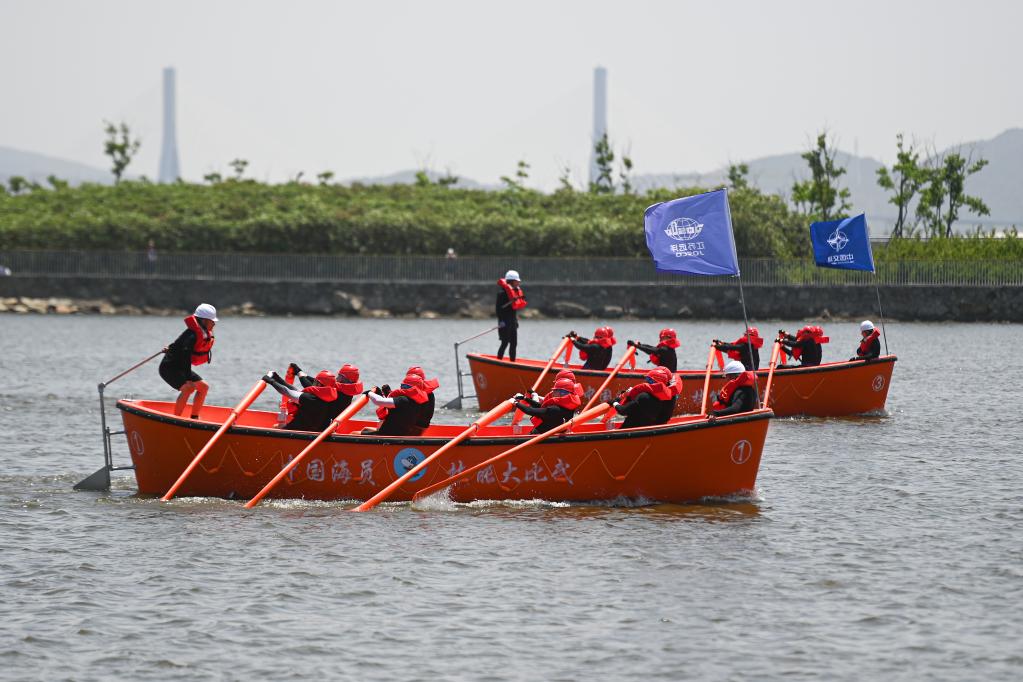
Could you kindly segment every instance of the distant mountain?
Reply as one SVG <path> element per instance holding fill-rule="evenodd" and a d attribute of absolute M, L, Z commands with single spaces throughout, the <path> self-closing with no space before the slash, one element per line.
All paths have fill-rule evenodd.
<path fill-rule="evenodd" d="M 6 184 L 10 176 L 20 176 L 32 181 L 45 185 L 47 176 L 53 175 L 74 185 L 91 182 L 108 184 L 112 182 L 112 173 L 88 165 L 35 153 L 0 146 L 0 183 Z"/>

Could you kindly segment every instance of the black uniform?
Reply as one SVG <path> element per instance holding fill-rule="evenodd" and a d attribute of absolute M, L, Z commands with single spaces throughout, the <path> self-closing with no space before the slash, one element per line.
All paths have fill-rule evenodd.
<path fill-rule="evenodd" d="M 675 406 L 675 399 L 661 400 L 649 393 L 644 392 L 617 407 L 615 411 L 627 417 L 619 428 L 624 429 L 663 424 L 667 422 L 670 418 Z"/>
<path fill-rule="evenodd" d="M 546 407 L 541 407 L 541 403 L 528 399 L 524 399 L 517 402 L 517 408 L 531 417 L 539 417 L 542 421 L 529 434 L 541 434 L 559 426 L 573 417 L 575 411 L 556 405 L 550 405 Z"/>
<path fill-rule="evenodd" d="M 759 369 L 760 358 L 758 349 L 751 343 L 744 343 L 739 344 L 721 343 L 716 346 L 717 349 L 725 352 L 734 351 L 738 352 L 740 361 L 748 371 L 753 371 Z M 752 350 L 752 360 L 750 356 L 750 350 Z"/>
<path fill-rule="evenodd" d="M 430 425 L 435 409 L 435 395 L 430 391 L 427 401 L 417 406 L 419 409 L 415 422 L 416 429 L 418 435 L 424 432 Z"/>
<path fill-rule="evenodd" d="M 391 396 L 394 402 L 394 406 L 389 408 L 386 416 L 381 425 L 374 433 L 378 435 L 401 436 L 416 435 L 416 421 L 419 416 L 423 404 L 418 403 L 406 396 Z"/>
<path fill-rule="evenodd" d="M 332 401 L 326 401 L 309 392 L 302 392 L 299 397 L 296 411 L 293 417 L 282 429 L 288 430 L 320 432 L 327 428 L 333 418 L 337 416 L 351 401 L 351 397 L 337 393 L 338 397 Z M 268 383 L 280 392 L 285 389 L 298 390 L 285 382 L 272 379 Z M 303 387 L 317 385 L 314 379 L 302 375 L 299 379 Z"/>
<path fill-rule="evenodd" d="M 636 342 L 635 347 L 639 350 L 650 355 L 656 355 L 658 359 L 658 365 L 667 368 L 670 372 L 675 373 L 677 369 L 677 354 L 675 349 L 665 346 L 653 346 Z"/>
<path fill-rule="evenodd" d="M 757 396 L 753 386 L 742 386 L 733 391 L 727 404 L 724 408 L 716 410 L 712 410 L 711 413 L 716 416 L 723 416 L 751 411 L 757 408 Z"/>
<path fill-rule="evenodd" d="M 856 352 L 856 359 L 869 360 L 878 358 L 881 354 L 881 344 L 879 336 L 872 341 L 866 353 L 862 353 L 858 345 Z"/>
<path fill-rule="evenodd" d="M 196 333 L 190 329 L 185 329 L 174 342 L 170 344 L 159 365 L 159 375 L 173 388 L 179 391 L 183 384 L 190 381 L 194 382 L 201 381 L 201 377 L 192 369 L 191 358 L 196 339 Z M 212 362 L 212 354 L 208 360 Z"/>
<path fill-rule="evenodd" d="M 508 351 L 509 359 L 513 361 L 516 359 L 517 333 L 518 322 L 517 317 L 517 311 L 512 307 L 509 295 L 502 287 L 497 295 L 495 308 L 499 327 L 498 332 L 500 344 L 497 354 L 498 359 L 502 359 L 506 348 Z"/>
<path fill-rule="evenodd" d="M 799 360 L 801 366 L 817 366 L 821 364 L 822 354 L 822 346 L 811 338 L 805 338 L 800 341 L 794 336 L 786 334 L 782 341 L 782 346 L 789 351 L 795 348 L 801 349 Z"/>
<path fill-rule="evenodd" d="M 612 354 L 612 346 L 606 348 L 589 340 L 581 337 L 572 338 L 572 342 L 575 347 L 587 354 L 587 358 L 582 369 L 587 369 L 604 370 L 609 366 Z"/>

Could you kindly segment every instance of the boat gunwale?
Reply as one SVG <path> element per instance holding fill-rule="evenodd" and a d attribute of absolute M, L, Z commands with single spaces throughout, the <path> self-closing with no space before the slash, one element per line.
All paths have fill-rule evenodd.
<path fill-rule="evenodd" d="M 712 420 L 697 420 L 681 423 L 642 427 L 623 430 L 619 429 L 560 434 L 553 436 L 549 442 L 580 443 L 611 440 L 622 440 L 643 437 L 661 437 L 682 432 L 773 419 L 775 413 L 769 408 L 762 408 L 749 412 L 719 417 Z M 174 416 L 137 405 L 135 400 L 119 399 L 115 405 L 121 411 L 147 419 L 188 429 L 213 432 L 222 427 L 220 423 L 199 421 Z M 342 444 L 405 445 L 439 446 L 450 441 L 452 437 L 365 436 L 350 434 L 329 436 L 325 441 Z M 311 441 L 318 436 L 318 432 L 292 431 L 263 427 L 234 425 L 226 432 L 233 435 L 259 436 L 307 441 Z M 519 435 L 480 437 L 467 438 L 457 447 L 470 446 L 517 445 L 534 437 L 526 433 Z M 462 425 L 443 425 L 458 427 Z"/>

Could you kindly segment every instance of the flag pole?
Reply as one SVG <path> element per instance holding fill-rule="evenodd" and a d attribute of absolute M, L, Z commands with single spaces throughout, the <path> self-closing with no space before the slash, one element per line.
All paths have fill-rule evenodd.
<path fill-rule="evenodd" d="M 884 340 L 885 350 L 885 355 L 889 354 L 886 337 L 884 316 L 882 307 L 877 278 L 877 273 L 875 272 L 873 277 L 875 286 L 875 290 L 877 298 L 878 309 L 882 328 L 882 335 Z"/>

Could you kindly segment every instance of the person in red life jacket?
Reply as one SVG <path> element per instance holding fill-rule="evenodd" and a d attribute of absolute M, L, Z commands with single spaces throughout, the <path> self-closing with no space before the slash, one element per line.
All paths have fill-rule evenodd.
<path fill-rule="evenodd" d="M 865 320 L 860 324 L 861 338 L 861 342 L 857 348 L 855 357 L 850 358 L 850 360 L 871 360 L 880 357 L 881 351 L 880 334 L 871 321 Z"/>
<path fill-rule="evenodd" d="M 424 370 L 419 366 L 412 366 L 407 370 L 407 374 L 419 376 L 423 380 L 428 399 L 421 407 L 420 412 L 416 420 L 416 425 L 418 432 L 414 435 L 421 435 L 430 425 L 435 409 L 435 399 L 434 392 L 439 386 L 439 382 L 436 378 L 430 379 L 426 379 Z"/>
<path fill-rule="evenodd" d="M 496 300 L 496 312 L 498 324 L 498 333 L 500 341 L 497 358 L 502 359 L 507 348 L 509 359 L 514 363 L 516 356 L 518 319 L 517 321 L 517 311 L 527 306 L 521 286 L 520 277 L 517 271 L 509 270 L 504 277 L 498 280 L 499 290 Z"/>
<path fill-rule="evenodd" d="M 680 384 L 672 385 L 675 376 L 664 367 L 657 367 L 646 373 L 643 383 L 636 384 L 611 403 L 616 412 L 627 417 L 619 428 L 624 429 L 664 424 L 671 418 L 680 389 Z"/>
<path fill-rule="evenodd" d="M 376 429 L 366 428 L 361 431 L 363 435 L 405 436 L 417 435 L 417 422 L 423 405 L 428 402 L 429 397 L 423 379 L 415 374 L 407 374 L 398 389 L 387 390 L 386 384 L 382 390 L 375 387 L 367 394 L 369 399 L 377 408 L 377 415 L 382 423 Z"/>
<path fill-rule="evenodd" d="M 331 375 L 338 395 L 325 412 L 328 424 L 332 420 L 351 404 L 353 397 L 364 391 L 360 376 L 359 369 L 352 364 L 344 364 L 336 375 Z M 295 363 L 291 363 L 289 367 L 301 384 L 301 390 L 291 385 L 289 388 L 300 391 L 306 388 L 324 385 L 317 380 L 325 371 L 320 373 L 316 379 L 308 375 Z M 326 428 L 327 424 L 322 427 Z"/>
<path fill-rule="evenodd" d="M 159 366 L 159 374 L 171 387 L 180 392 L 175 404 L 174 415 L 181 415 L 191 394 L 195 392 L 191 414 L 191 419 L 198 419 L 210 386 L 191 368 L 195 366 L 211 362 L 212 357 L 211 352 L 215 340 L 212 331 L 218 319 L 215 307 L 209 304 L 203 303 L 196 308 L 194 314 L 184 319 L 186 330 L 182 332 L 176 340 L 164 348 L 164 355 Z"/>
<path fill-rule="evenodd" d="M 581 338 L 573 331 L 568 335 L 575 347 L 580 351 L 579 356 L 584 362 L 583 369 L 604 370 L 609 366 L 612 354 L 612 348 L 616 341 L 612 327 L 598 327 L 592 339 Z"/>
<path fill-rule="evenodd" d="M 531 417 L 531 421 L 534 426 L 530 434 L 540 434 L 548 431 L 571 419 L 582 403 L 581 397 L 576 390 L 577 385 L 572 379 L 566 378 L 556 380 L 551 391 L 539 401 L 527 397 L 520 393 L 515 395 L 512 400 L 516 408 Z"/>
<path fill-rule="evenodd" d="M 555 375 L 555 382 L 561 379 L 568 379 L 572 381 L 575 387 L 575 392 L 580 396 L 584 395 L 584 389 L 582 385 L 576 381 L 575 373 L 569 369 L 562 369 Z"/>
<path fill-rule="evenodd" d="M 755 410 L 758 405 L 757 393 L 754 386 L 756 381 L 754 373 L 746 370 L 743 364 L 735 360 L 731 360 L 725 364 L 724 372 L 729 381 L 718 391 L 718 395 L 711 407 L 711 417 L 730 415 Z"/>
<path fill-rule="evenodd" d="M 827 343 L 831 340 L 824 335 L 823 329 L 818 326 L 805 326 L 799 330 L 795 336 L 788 334 L 783 330 L 779 330 L 779 340 L 784 348 L 794 360 L 798 360 L 803 367 L 816 366 L 821 365 L 822 355 L 822 344 Z"/>
<path fill-rule="evenodd" d="M 759 349 L 765 344 L 756 327 L 748 327 L 747 333 L 742 336 L 732 343 L 726 343 L 716 339 L 712 343 L 717 350 L 726 352 L 730 359 L 739 361 L 749 370 L 759 370 Z"/>
<path fill-rule="evenodd" d="M 667 368 L 673 374 L 677 369 L 677 355 L 676 350 L 680 345 L 675 330 L 670 328 L 661 329 L 658 345 L 652 346 L 631 340 L 627 340 L 627 345 L 632 346 L 649 355 L 649 361 L 655 365 Z"/>
<path fill-rule="evenodd" d="M 288 417 L 282 429 L 288 430 L 320 432 L 327 428 L 330 422 L 340 411 L 335 404 L 338 400 L 338 390 L 335 376 L 327 370 L 321 370 L 314 379 L 305 375 L 300 379 L 302 389 L 287 383 L 276 371 L 271 371 L 262 377 L 263 381 L 289 400 L 287 407 Z"/>

